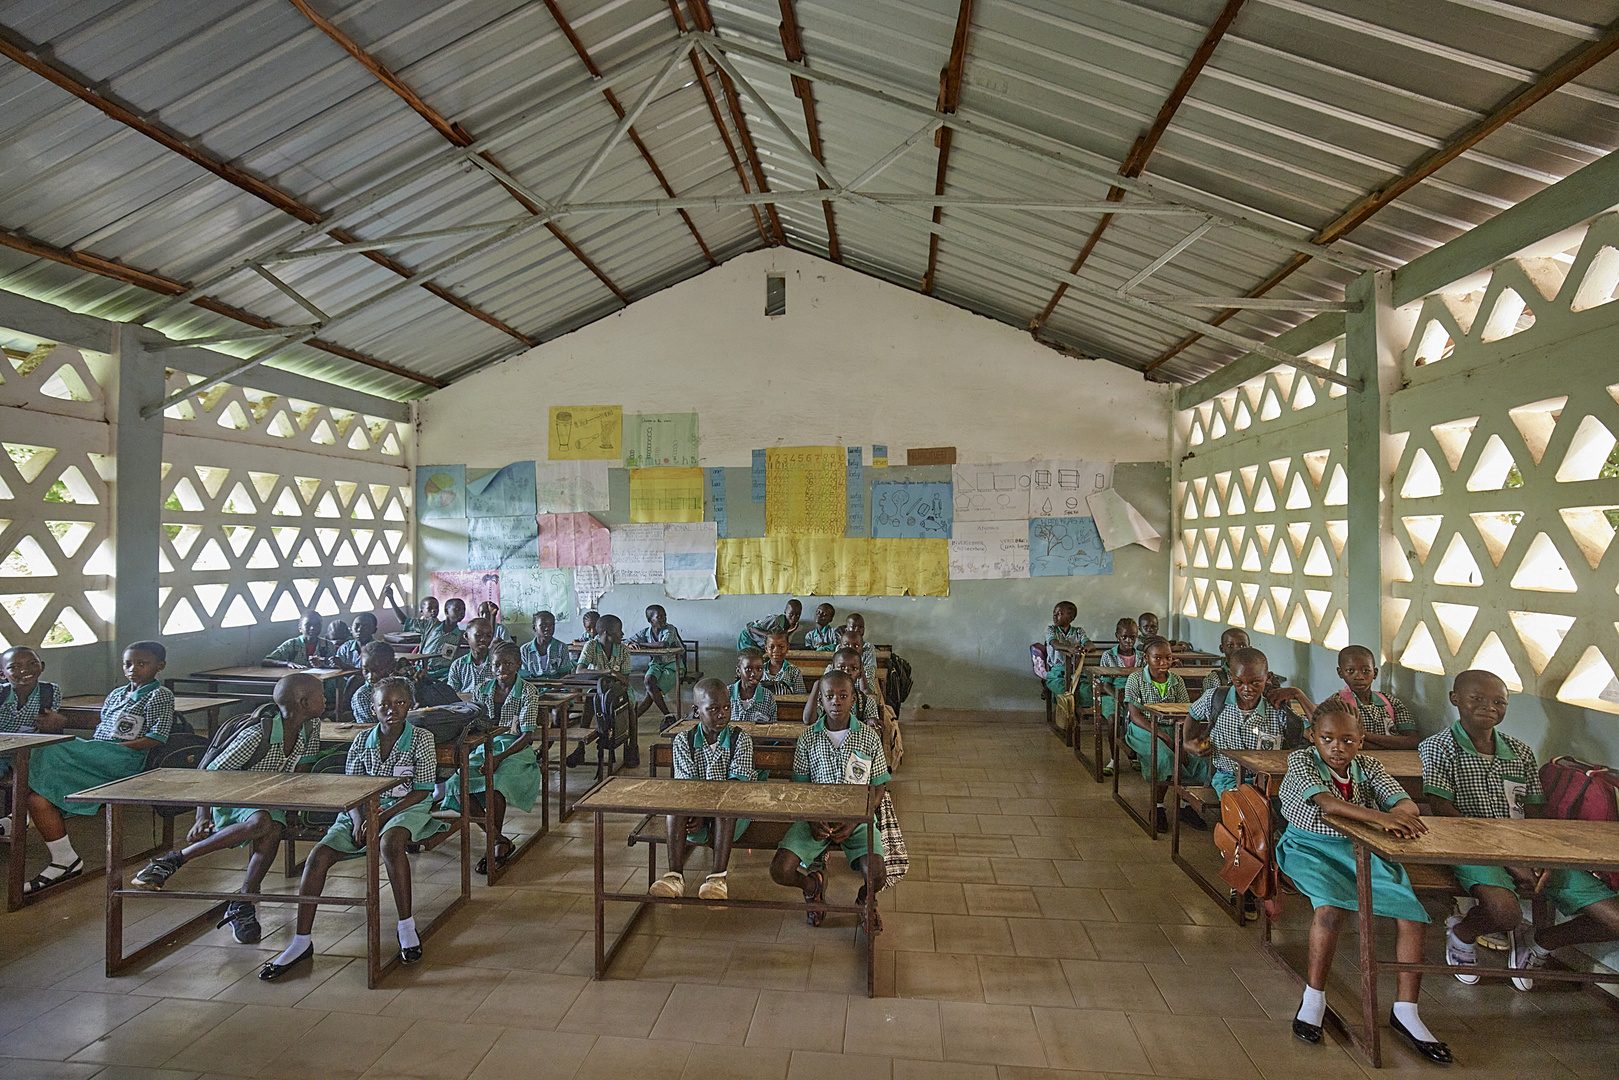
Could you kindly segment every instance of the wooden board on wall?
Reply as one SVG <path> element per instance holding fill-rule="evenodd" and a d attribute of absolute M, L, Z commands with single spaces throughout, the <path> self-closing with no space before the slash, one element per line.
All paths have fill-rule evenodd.
<path fill-rule="evenodd" d="M 934 447 L 932 448 L 912 448 L 907 450 L 907 464 L 911 466 L 932 465 L 954 465 L 956 461 L 956 447 Z"/>

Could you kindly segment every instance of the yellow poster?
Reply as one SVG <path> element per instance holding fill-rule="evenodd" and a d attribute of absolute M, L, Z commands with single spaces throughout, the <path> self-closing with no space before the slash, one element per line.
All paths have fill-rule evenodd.
<path fill-rule="evenodd" d="M 700 468 L 659 468 L 630 469 L 630 521 L 635 523 L 684 522 L 702 522 L 704 513 L 704 471 Z"/>
<path fill-rule="evenodd" d="M 717 577 L 721 595 L 764 594 L 788 594 L 836 596 L 910 595 L 915 596 L 949 596 L 948 541 L 936 539 L 884 539 L 801 537 L 722 539 L 718 542 Z"/>
<path fill-rule="evenodd" d="M 617 460 L 623 458 L 622 437 L 622 406 L 550 406 L 550 423 L 548 437 L 548 456 L 550 460 L 585 460 L 606 459 Z"/>
<path fill-rule="evenodd" d="M 765 451 L 765 499 L 766 535 L 773 537 L 843 537 L 847 527 L 846 484 L 847 454 L 845 447 L 771 447 Z"/>

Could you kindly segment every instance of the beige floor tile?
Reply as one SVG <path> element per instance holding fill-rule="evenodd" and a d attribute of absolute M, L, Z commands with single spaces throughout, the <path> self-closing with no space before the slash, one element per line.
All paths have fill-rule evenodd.
<path fill-rule="evenodd" d="M 1038 908 L 1037 914 L 1045 918 L 1093 921 L 1113 921 L 1113 913 L 1098 889 L 1037 886 L 1030 889 Z"/>
<path fill-rule="evenodd" d="M 366 965 L 364 959 L 349 959 L 346 963 L 295 1004 L 295 1008 L 374 1015 L 382 1012 L 400 992 L 397 986 L 390 985 L 368 990 Z M 318 953 L 314 961 L 318 967 L 323 959 Z"/>
<path fill-rule="evenodd" d="M 876 942 L 878 950 L 933 951 L 935 945 L 934 919 L 938 917 L 926 913 L 897 910 L 885 904 L 882 911 L 884 927 Z"/>
<path fill-rule="evenodd" d="M 411 1019 L 334 1013 L 328 1015 L 283 1051 L 266 1062 L 256 1075 L 273 1080 L 303 1080 L 313 1076 L 328 1077 L 332 1080 L 354 1080 L 372 1066 L 411 1026 Z"/>
<path fill-rule="evenodd" d="M 1064 886 L 1072 888 L 1089 888 L 1093 889 L 1130 887 L 1131 883 L 1122 871 L 1118 863 L 1107 861 L 1090 861 L 1074 859 L 1054 859 L 1054 865 Z"/>
<path fill-rule="evenodd" d="M 644 961 L 638 974 L 638 979 L 719 984 L 735 949 L 753 947 L 747 944 L 737 944 L 704 937 L 690 938 L 662 937 Z"/>
<path fill-rule="evenodd" d="M 1127 1074 L 1145 1074 L 1153 1071 L 1125 1013 L 1116 1011 L 1074 1010 L 1035 1008 L 1033 1012 L 1040 1044 L 1050 1065 L 1056 1068 Z"/>
<path fill-rule="evenodd" d="M 155 1068 L 174 1056 L 176 1047 L 185 1045 L 202 1036 L 224 1021 L 241 1006 L 229 1003 L 202 1002 L 184 999 L 160 999 L 148 1008 L 73 1055 L 73 1060 Z"/>
<path fill-rule="evenodd" d="M 1241 1045 L 1223 1023 L 1212 1022 L 1206 1017 L 1138 1013 L 1130 1015 L 1131 1025 L 1154 1070 L 1161 1075 L 1186 1077 L 1233 1078 L 1256 1077 L 1260 1074 Z"/>
<path fill-rule="evenodd" d="M 195 946 L 189 950 L 184 963 L 166 966 L 163 971 L 130 991 L 146 996 L 209 999 L 223 992 L 246 976 L 255 978 L 259 969 L 273 954 L 249 947 L 235 946 Z M 288 980 L 317 978 L 322 981 L 346 962 L 344 956 L 322 956 L 317 939 L 315 960 L 325 960 L 320 966 L 327 976 L 312 976 L 313 965 L 308 965 L 288 975 Z"/>
<path fill-rule="evenodd" d="M 1246 1018 L 1265 1018 L 1266 1012 L 1240 979 L 1228 969 L 1202 965 L 1193 971 L 1184 965 L 1148 965 L 1147 969 L 1171 1011 L 1178 1014 Z"/>
<path fill-rule="evenodd" d="M 984 998 L 978 975 L 978 956 L 938 952 L 901 952 L 894 954 L 895 966 L 896 992 L 900 997 L 926 999 L 934 1001 L 958 1001 L 981 1002 Z"/>
<path fill-rule="evenodd" d="M 575 1080 L 623 1080 L 634 1077 L 638 1080 L 678 1080 L 684 1070 L 691 1047 L 689 1043 L 677 1041 L 640 1039 L 611 1036 L 600 1036 L 575 1075 Z"/>
<path fill-rule="evenodd" d="M 206 1033 L 190 1043 L 162 1064 L 165 1068 L 228 1072 L 241 1071 L 241 1063 L 251 1063 L 251 1072 L 255 1072 L 266 1062 L 281 1053 L 323 1019 L 323 1015 L 317 1011 L 258 1005 L 244 1005 Z"/>
<path fill-rule="evenodd" d="M 77 995 L 73 992 L 38 989 L 33 989 L 26 992 L 19 990 L 9 990 L 0 993 L 0 1036 L 27 1023 L 36 1017 L 70 1001 Z"/>
<path fill-rule="evenodd" d="M 841 994 L 784 992 L 765 989 L 760 991 L 745 1041 L 749 1047 L 770 1047 L 838 1053 L 843 1048 L 848 998 Z"/>
<path fill-rule="evenodd" d="M 949 806 L 949 812 L 953 814 L 1002 814 L 1001 804 L 999 799 L 987 797 L 952 797 L 947 799 Z"/>
<path fill-rule="evenodd" d="M 934 950 L 941 952 L 999 955 L 1013 955 L 1015 951 L 1009 924 L 1018 920 L 995 916 L 970 915 L 964 916 L 932 915 Z"/>
<path fill-rule="evenodd" d="M 936 914 L 968 914 L 961 883 L 934 881 L 902 881 L 883 896 L 890 897 L 887 904 L 895 910 Z"/>
<path fill-rule="evenodd" d="M 896 998 L 873 999 L 849 998 L 844 1045 L 846 1051 L 869 1049 L 890 1051 L 892 1055 L 915 1059 L 939 1060 L 942 1056 L 940 1006 L 937 1002 Z"/>
<path fill-rule="evenodd" d="M 396 1077 L 412 1080 L 465 1080 L 478 1065 L 504 1031 L 502 1027 L 467 1023 L 448 1023 L 418 1019 L 413 1021 L 403 1034 L 363 1076 L 369 1080 L 389 1080 Z"/>
<path fill-rule="evenodd" d="M 1004 916 L 1037 917 L 1043 913 L 1031 887 L 1018 885 L 963 885 L 963 891 L 969 914 L 977 916 Z"/>
<path fill-rule="evenodd" d="M 892 1059 L 887 1056 L 856 1054 L 837 1054 L 794 1050 L 789 1065 L 788 1080 L 892 1080 Z"/>
<path fill-rule="evenodd" d="M 1083 923 L 1076 920 L 1034 919 L 1007 919 L 1016 955 L 1034 957 L 1094 959 L 1097 954 Z"/>
<path fill-rule="evenodd" d="M 1031 837 L 1039 837 L 1039 831 L 1035 819 L 1027 815 L 1005 814 L 978 814 L 978 832 L 984 835 L 1011 838 L 1016 836 Z"/>
<path fill-rule="evenodd" d="M 1060 886 L 1064 884 L 1052 860 L 1040 858 L 991 858 L 991 862 L 996 884 L 1030 886 Z"/>
<path fill-rule="evenodd" d="M 928 880 L 942 882 L 994 883 L 995 877 L 988 856 L 928 856 Z"/>
<path fill-rule="evenodd" d="M 702 985 L 693 983 L 676 983 L 652 1030 L 651 1039 L 709 1044 L 739 1045 L 744 1044 L 760 991 L 747 988 Z"/>
<path fill-rule="evenodd" d="M 390 975 L 390 984 L 397 986 L 400 992 L 382 1011 L 383 1015 L 453 1022 L 469 1018 L 505 977 L 505 972 L 485 968 L 425 967 Z"/>
<path fill-rule="evenodd" d="M 721 981 L 725 985 L 781 990 L 802 990 L 806 988 L 814 956 L 814 947 L 773 943 L 746 943 L 735 948 Z M 829 936 L 836 933 L 829 920 L 822 928 Z"/>
<path fill-rule="evenodd" d="M 1170 892 L 1160 889 L 1133 888 L 1129 889 L 1103 889 L 1102 893 L 1117 921 L 1177 924 L 1190 924 L 1192 920 Z"/>
<path fill-rule="evenodd" d="M 1103 960 L 1174 964 L 1181 961 L 1181 955 L 1157 925 L 1151 924 L 1098 922 L 1086 920 L 1085 929 L 1099 958 Z"/>
<path fill-rule="evenodd" d="M 605 980 L 589 983 L 582 988 L 571 1007 L 558 1023 L 558 1030 L 606 1035 L 611 1034 L 643 1039 L 649 1034 L 673 987 L 670 983 L 621 980 Z"/>
<path fill-rule="evenodd" d="M 1062 964 L 1076 1008 L 1094 1010 L 1116 1010 L 1130 1012 L 1168 1012 L 1168 1006 L 1151 976 L 1144 965 L 1131 962 L 1064 960 Z"/>
<path fill-rule="evenodd" d="M 587 977 L 522 971 L 513 971 L 505 974 L 501 982 L 493 988 L 470 1018 L 477 1022 L 540 1030 L 553 1030 L 573 1004 L 578 995 L 589 982 Z"/>
<path fill-rule="evenodd" d="M 792 1051 L 771 1047 L 717 1046 L 698 1043 L 691 1046 L 680 1080 L 785 1080 Z"/>
<path fill-rule="evenodd" d="M 980 956 L 978 967 L 979 978 L 983 988 L 983 1000 L 992 1003 L 1069 1007 L 1074 1003 L 1061 964 L 1058 960 L 1021 957 Z"/>
<path fill-rule="evenodd" d="M 929 813 L 923 815 L 922 831 L 935 834 L 953 834 L 957 836 L 980 833 L 978 815 L 963 813 Z"/>
<path fill-rule="evenodd" d="M 14 1057 L 52 1060 L 65 1060 L 152 1006 L 154 999 L 117 994 L 82 993 L 31 1020 L 5 1037 L 3 1053 Z M 7 995 L 20 991 L 6 990 Z"/>
<path fill-rule="evenodd" d="M 5 1058 L 0 1060 L 3 1064 L 7 1080 L 87 1080 L 104 1071 L 105 1067 L 97 1063 L 74 1063 L 55 1061 Z"/>
<path fill-rule="evenodd" d="M 1325 1038 L 1318 1046 L 1306 1044 L 1292 1035 L 1290 1020 L 1253 1019 L 1226 1019 L 1226 1026 L 1267 1080 L 1302 1077 L 1312 1080 L 1361 1080 L 1361 1070 L 1351 1051 L 1339 1046 L 1333 1038 Z"/>
<path fill-rule="evenodd" d="M 519 1077 L 525 1080 L 571 1080 L 597 1041 L 597 1035 L 529 1030 L 511 1028 L 500 1034 L 471 1074 L 471 1080 L 512 1080 Z"/>
<path fill-rule="evenodd" d="M 1045 835 L 1016 834 L 1012 837 L 1014 852 L 1018 858 L 1029 859 L 1074 860 L 1077 854 L 1070 840 L 1060 837 Z M 1048 819 L 1035 819 L 1037 826 L 1044 824 Z"/>
<path fill-rule="evenodd" d="M 944 1043 L 945 1060 L 994 1064 L 1045 1065 L 1047 1061 L 1036 1031 L 1031 1011 L 1028 1006 L 945 1002 L 940 1004 L 940 1020 Z"/>

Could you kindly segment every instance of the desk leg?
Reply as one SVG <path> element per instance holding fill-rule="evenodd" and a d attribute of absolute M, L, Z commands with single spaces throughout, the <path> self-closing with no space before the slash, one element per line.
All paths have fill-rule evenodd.
<path fill-rule="evenodd" d="M 594 980 L 604 979 L 606 965 L 605 958 L 604 844 L 604 814 L 597 810 L 594 814 L 594 846 L 593 889 L 594 913 Z"/>
<path fill-rule="evenodd" d="M 122 805 L 107 802 L 104 806 L 106 822 L 105 852 L 106 856 L 105 886 L 106 892 L 105 973 L 108 978 L 116 975 L 122 966 L 123 950 L 123 898 L 117 894 L 122 887 L 121 833 Z"/>
<path fill-rule="evenodd" d="M 379 984 L 382 972 L 380 922 L 380 845 L 376 843 L 380 801 L 380 796 L 373 795 L 364 804 L 365 831 L 369 841 L 366 845 L 366 874 L 367 978 L 368 989 L 375 989 Z"/>
<path fill-rule="evenodd" d="M 866 965 L 868 998 L 875 997 L 875 920 L 876 898 L 873 882 L 872 862 L 874 855 L 875 815 L 868 817 L 866 824 L 868 828 L 866 854 L 862 864 L 865 888 L 865 900 L 862 915 L 866 926 L 864 957 Z"/>
<path fill-rule="evenodd" d="M 1362 986 L 1362 1016 L 1361 1047 L 1374 1067 L 1381 1067 L 1377 969 L 1377 964 L 1373 922 L 1373 907 L 1370 848 L 1358 841 L 1354 845 L 1355 850 L 1359 930 L 1360 965 Z"/>
<path fill-rule="evenodd" d="M 10 857 L 7 905 L 7 911 L 18 911 L 24 904 L 23 887 L 25 880 L 26 851 L 29 820 L 29 788 L 27 782 L 30 748 L 25 747 L 13 753 L 12 796 L 12 831 L 10 839 Z"/>

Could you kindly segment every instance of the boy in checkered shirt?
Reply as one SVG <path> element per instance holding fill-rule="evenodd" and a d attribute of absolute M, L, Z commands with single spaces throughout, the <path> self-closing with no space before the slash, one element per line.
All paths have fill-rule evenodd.
<path fill-rule="evenodd" d="M 1526 972 L 1545 966 L 1554 949 L 1619 939 L 1619 897 L 1592 874 L 1578 870 L 1466 865 L 1453 867 L 1459 883 L 1479 902 L 1466 916 L 1447 919 L 1447 964 L 1472 967 L 1476 962 L 1475 943 L 1481 934 L 1504 931 L 1510 935 L 1509 966 Z M 1424 786 L 1436 815 L 1490 818 L 1540 817 L 1545 798 L 1540 785 L 1535 755 L 1528 745 L 1496 729 L 1506 716 L 1508 694 L 1504 681 L 1491 672 L 1475 669 L 1458 674 L 1449 697 L 1460 717 L 1449 728 L 1420 742 Z M 1539 931 L 1523 921 L 1519 892 L 1544 894 L 1569 920 Z M 1511 982 L 1520 990 L 1531 990 L 1534 979 L 1515 975 Z M 1466 985 L 1478 982 L 1477 974 L 1456 974 Z"/>
<path fill-rule="evenodd" d="M 1366 732 L 1365 746 L 1370 749 L 1416 749 L 1420 740 L 1415 721 L 1405 703 L 1398 698 L 1373 688 L 1378 672 L 1376 658 L 1369 648 L 1359 645 L 1351 645 L 1339 651 L 1337 673 L 1346 686 L 1338 692 L 1338 697 L 1358 709 Z"/>
<path fill-rule="evenodd" d="M 672 748 L 672 775 L 677 780 L 756 781 L 751 736 L 731 722 L 731 702 L 728 688 L 718 679 L 706 678 L 695 684 L 693 696 L 698 725 L 674 737 Z M 723 900 L 728 898 L 727 871 L 732 845 L 748 828 L 750 819 L 688 818 L 682 815 L 668 815 L 667 826 L 669 871 L 648 889 L 655 896 L 676 897 L 685 896 L 684 867 L 691 845 L 707 844 L 712 837 L 714 852 L 714 869 L 699 886 L 698 897 L 704 899 Z"/>

